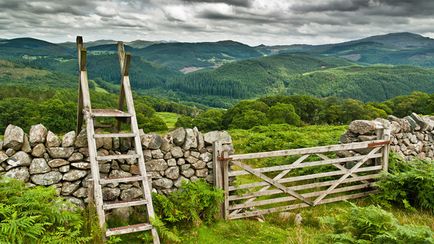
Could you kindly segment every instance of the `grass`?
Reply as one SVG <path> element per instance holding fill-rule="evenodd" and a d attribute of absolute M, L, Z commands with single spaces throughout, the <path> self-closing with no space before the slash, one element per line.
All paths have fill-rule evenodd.
<path fill-rule="evenodd" d="M 180 116 L 179 114 L 168 112 L 157 112 L 157 115 L 161 118 L 162 118 L 164 122 L 165 122 L 169 130 L 175 128 L 175 124 L 178 119 Z"/>

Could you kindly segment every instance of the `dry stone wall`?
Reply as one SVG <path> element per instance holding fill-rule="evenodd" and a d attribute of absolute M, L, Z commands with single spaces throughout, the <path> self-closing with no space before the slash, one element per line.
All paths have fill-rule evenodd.
<path fill-rule="evenodd" d="M 87 200 L 89 181 L 91 177 L 86 131 L 81 131 L 77 136 L 74 131 L 67 133 L 61 138 L 52 132 L 47 130 L 42 124 L 32 126 L 27 135 L 20 127 L 12 125 L 7 126 L 4 136 L 4 141 L 0 143 L 0 174 L 25 181 L 30 186 L 39 185 L 56 187 L 58 193 L 75 203 L 82 205 Z M 212 143 L 217 140 L 222 142 L 224 149 L 233 151 L 231 136 L 226 131 L 214 131 L 203 134 L 195 128 L 178 128 L 163 136 L 156 134 L 146 134 L 141 131 L 141 139 L 147 172 L 152 183 L 153 191 L 166 194 L 180 187 L 182 181 L 191 181 L 202 179 L 212 183 L 212 164 L 213 152 Z M 101 177 L 126 177 L 140 174 L 136 160 L 128 159 L 107 161 L 99 163 Z M 132 138 L 98 138 L 96 142 L 99 156 L 103 156 L 119 154 L 134 154 L 133 142 Z M 128 184 L 127 183 L 103 185 L 103 196 L 105 200 L 130 200 L 141 197 L 142 193 L 139 183 Z"/>
<path fill-rule="evenodd" d="M 373 121 L 361 120 L 357 120 L 350 123 L 348 131 L 343 135 L 341 137 L 341 142 L 345 143 L 374 140 L 378 137 L 377 133 L 383 128 L 390 131 L 390 138 L 391 142 L 390 147 L 391 151 L 396 153 L 405 159 L 410 160 L 414 158 L 426 159 L 427 158 L 434 159 L 434 117 L 430 116 L 420 116 L 414 113 L 403 118 L 398 118 L 394 116 L 390 116 L 386 119 L 377 119 Z"/>

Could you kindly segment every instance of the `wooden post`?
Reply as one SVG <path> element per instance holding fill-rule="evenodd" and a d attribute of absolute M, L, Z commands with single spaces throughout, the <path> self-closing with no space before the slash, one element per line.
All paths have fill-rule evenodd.
<path fill-rule="evenodd" d="M 213 144 L 213 183 L 215 188 L 219 189 L 223 189 L 222 184 L 221 164 L 219 158 L 222 147 L 221 143 L 219 141 L 215 141 Z"/>
<path fill-rule="evenodd" d="M 383 146 L 382 157 L 382 162 L 383 170 L 384 172 L 388 172 L 389 157 L 390 149 L 390 144 L 387 144 Z M 391 141 L 390 140 L 391 134 L 391 129 L 389 128 L 385 128 L 383 132 L 383 137 L 382 139 Z"/>
<path fill-rule="evenodd" d="M 229 178 L 228 174 L 229 162 L 230 161 L 226 159 L 230 156 L 229 155 L 228 151 L 224 151 L 221 153 L 222 159 L 223 157 L 222 164 L 222 169 L 223 187 L 224 193 L 223 212 L 223 218 L 227 220 L 229 216 Z"/>

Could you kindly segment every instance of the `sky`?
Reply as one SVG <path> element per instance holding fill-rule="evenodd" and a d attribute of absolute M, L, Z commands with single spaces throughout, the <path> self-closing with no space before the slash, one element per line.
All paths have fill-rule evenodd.
<path fill-rule="evenodd" d="M 75 41 L 75 35 L 82 35 L 85 41 L 104 39 L 130 41 L 134 40 L 200 42 L 206 41 L 233 40 L 251 45 L 312 44 L 334 43 L 393 32 L 411 32 L 434 38 L 434 0 L 259 0 L 92 0 L 0 0 L 0 38 L 32 37 L 53 42 Z"/>

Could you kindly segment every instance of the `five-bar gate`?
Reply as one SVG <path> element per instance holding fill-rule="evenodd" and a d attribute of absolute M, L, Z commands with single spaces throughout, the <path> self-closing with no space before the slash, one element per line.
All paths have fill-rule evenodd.
<path fill-rule="evenodd" d="M 307 148 L 245 154 L 231 155 L 226 151 L 222 150 L 218 142 L 214 143 L 214 178 L 215 186 L 224 190 L 224 202 L 222 206 L 222 214 L 225 219 L 235 219 L 255 216 L 282 211 L 362 197 L 376 192 L 373 184 L 381 175 L 381 171 L 387 171 L 388 165 L 389 143 L 389 131 L 378 130 L 378 140 Z M 250 165 L 267 164 L 266 160 L 273 160 L 279 165 L 268 167 L 255 168 Z M 276 157 L 281 159 L 276 161 Z"/>

